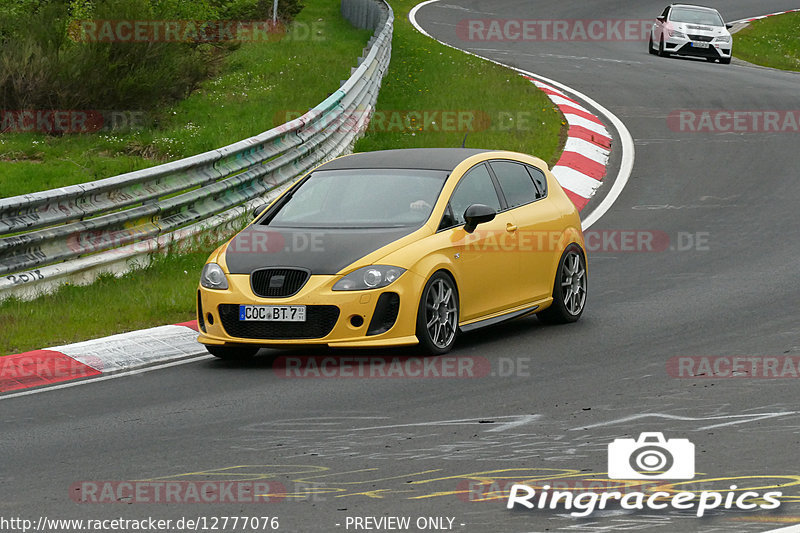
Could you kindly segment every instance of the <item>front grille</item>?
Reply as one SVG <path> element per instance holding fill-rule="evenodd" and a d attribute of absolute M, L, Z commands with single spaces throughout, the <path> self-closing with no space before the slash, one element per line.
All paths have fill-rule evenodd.
<path fill-rule="evenodd" d="M 719 58 L 719 54 L 716 49 L 712 46 L 707 48 L 698 48 L 690 46 L 691 43 L 687 43 L 675 52 L 678 54 L 682 54 L 700 57 Z"/>
<path fill-rule="evenodd" d="M 251 275 L 251 287 L 254 293 L 258 296 L 268 298 L 275 298 L 288 297 L 298 293 L 311 276 L 307 270 L 280 268 L 270 268 L 254 271 Z"/>
<path fill-rule="evenodd" d="M 220 304 L 218 310 L 222 324 L 227 334 L 233 337 L 252 339 L 316 339 L 325 337 L 331 332 L 337 321 L 340 311 L 338 307 L 330 305 L 306 305 L 306 322 L 244 321 L 239 321 L 239 304 Z"/>
<path fill-rule="evenodd" d="M 693 40 L 694 41 L 711 42 L 713 40 L 713 36 L 697 35 L 692 34 L 688 34 L 689 39 Z"/>

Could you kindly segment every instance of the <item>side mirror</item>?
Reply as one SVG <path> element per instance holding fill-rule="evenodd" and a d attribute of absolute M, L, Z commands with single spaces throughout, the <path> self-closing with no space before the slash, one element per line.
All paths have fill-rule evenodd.
<path fill-rule="evenodd" d="M 260 217 L 266 210 L 269 206 L 269 204 L 263 204 L 256 207 L 253 211 L 253 217 L 254 219 Z"/>
<path fill-rule="evenodd" d="M 729 23 L 726 23 L 725 25 L 726 29 L 731 29 L 733 28 L 733 24 Z"/>
<path fill-rule="evenodd" d="M 659 16 L 655 19 L 658 21 L 662 23 L 665 22 L 666 18 L 665 16 Z"/>
<path fill-rule="evenodd" d="M 472 204 L 465 210 L 464 217 L 466 223 L 463 229 L 468 233 L 473 233 L 478 225 L 482 223 L 488 222 L 494 219 L 496 215 L 495 209 L 483 204 Z"/>

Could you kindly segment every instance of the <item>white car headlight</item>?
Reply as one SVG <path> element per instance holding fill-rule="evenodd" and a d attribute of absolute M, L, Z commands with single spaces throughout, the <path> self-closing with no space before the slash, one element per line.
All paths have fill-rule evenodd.
<path fill-rule="evenodd" d="M 227 277 L 221 267 L 215 263 L 209 263 L 204 266 L 201 274 L 201 278 L 200 282 L 202 287 L 209 289 L 224 290 L 228 289 Z"/>
<path fill-rule="evenodd" d="M 680 31 L 676 30 L 673 29 L 668 32 L 670 37 L 682 39 L 687 39 L 687 38 L 686 34 Z"/>
<path fill-rule="evenodd" d="M 717 36 L 715 40 L 722 43 L 730 43 L 732 39 L 731 40 L 731 36 L 727 35 L 728 36 L 725 35 L 721 36 Z"/>
<path fill-rule="evenodd" d="M 373 265 L 360 268 L 343 277 L 333 286 L 333 290 L 338 291 L 361 290 L 380 288 L 388 286 L 401 276 L 407 270 L 402 268 L 388 265 Z"/>

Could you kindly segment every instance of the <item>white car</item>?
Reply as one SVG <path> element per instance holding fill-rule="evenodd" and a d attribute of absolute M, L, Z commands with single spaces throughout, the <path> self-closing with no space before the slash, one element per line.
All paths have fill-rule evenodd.
<path fill-rule="evenodd" d="M 729 31 L 731 25 L 725 23 L 717 10 L 712 8 L 685 4 L 671 4 L 665 8 L 651 29 L 648 47 L 651 54 L 657 54 L 663 57 L 667 57 L 673 54 L 700 57 L 710 61 L 718 60 L 724 64 L 731 63 L 732 37 Z"/>

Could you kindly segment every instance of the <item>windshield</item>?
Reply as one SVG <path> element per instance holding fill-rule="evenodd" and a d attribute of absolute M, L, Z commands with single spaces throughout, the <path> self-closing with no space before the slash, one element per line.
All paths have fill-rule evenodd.
<path fill-rule="evenodd" d="M 723 22 L 718 13 L 710 11 L 682 8 L 673 8 L 670 17 L 671 22 L 697 24 L 713 26 L 722 26 Z"/>
<path fill-rule="evenodd" d="M 278 211 L 263 223 L 275 227 L 325 228 L 394 227 L 420 225 L 427 220 L 443 186 L 448 173 L 443 171 L 395 169 L 355 169 L 343 170 L 316 171 L 293 192 L 291 198 L 280 207 Z"/>

